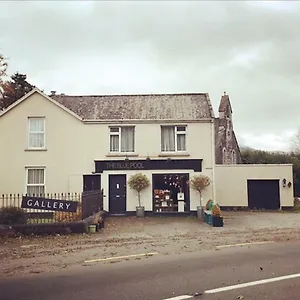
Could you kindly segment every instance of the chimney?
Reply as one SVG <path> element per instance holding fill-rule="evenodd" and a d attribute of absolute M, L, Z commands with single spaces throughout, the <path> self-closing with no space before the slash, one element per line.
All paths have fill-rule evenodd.
<path fill-rule="evenodd" d="M 56 91 L 51 91 L 51 94 L 52 96 L 56 94 Z"/>

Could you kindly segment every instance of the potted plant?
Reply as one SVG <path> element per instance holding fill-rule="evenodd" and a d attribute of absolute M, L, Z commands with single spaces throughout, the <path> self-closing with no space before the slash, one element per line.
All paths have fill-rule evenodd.
<path fill-rule="evenodd" d="M 206 209 L 207 210 L 211 210 L 211 209 L 213 205 L 213 200 L 211 199 L 209 199 L 206 204 L 205 210 Z"/>
<path fill-rule="evenodd" d="M 207 211 L 211 211 L 213 204 L 213 200 L 211 199 L 209 199 L 206 204 L 205 209 Z M 205 220 L 208 224 L 209 222 L 209 216 L 205 211 Z"/>
<path fill-rule="evenodd" d="M 137 192 L 138 200 L 138 205 L 136 208 L 136 216 L 139 217 L 144 217 L 145 212 L 144 211 L 144 206 L 141 205 L 141 191 L 143 190 L 150 185 L 150 182 L 146 175 L 145 175 L 141 173 L 137 173 L 137 174 L 131 176 L 128 182 L 129 187 Z"/>
<path fill-rule="evenodd" d="M 212 208 L 212 223 L 213 227 L 223 227 L 223 219 L 220 207 L 218 204 L 214 204 Z"/>
<path fill-rule="evenodd" d="M 193 189 L 199 192 L 200 200 L 200 206 L 197 206 L 197 217 L 199 218 L 203 218 L 204 215 L 203 210 L 202 199 L 202 195 L 203 193 L 210 184 L 211 183 L 209 178 L 207 176 L 203 175 L 194 175 L 190 181 L 190 184 Z"/>

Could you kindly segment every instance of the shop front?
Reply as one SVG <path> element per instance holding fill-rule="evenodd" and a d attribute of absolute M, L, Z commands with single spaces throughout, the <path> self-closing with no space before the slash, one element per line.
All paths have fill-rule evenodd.
<path fill-rule="evenodd" d="M 171 213 L 178 212 L 186 212 L 190 211 L 189 185 L 189 173 L 170 173 L 166 174 L 152 174 L 153 198 L 153 211 L 157 213 L 158 212 L 167 212 Z"/>
<path fill-rule="evenodd" d="M 131 175 L 138 173 L 146 174 L 151 184 L 146 190 L 142 192 L 142 204 L 145 208 L 146 214 L 157 214 L 188 213 L 191 209 L 189 180 L 192 174 L 196 172 L 202 172 L 202 159 L 147 159 L 145 160 L 107 160 L 95 161 L 95 174 L 101 174 L 101 186 L 103 187 L 105 196 L 104 201 L 104 207 L 110 214 L 121 215 L 126 215 L 135 214 L 137 203 L 136 193 L 126 185 Z"/>

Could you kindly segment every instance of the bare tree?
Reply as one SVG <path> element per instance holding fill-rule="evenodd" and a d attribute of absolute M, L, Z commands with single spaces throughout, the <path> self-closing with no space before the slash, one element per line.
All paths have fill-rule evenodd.
<path fill-rule="evenodd" d="M 290 151 L 296 154 L 300 154 L 300 128 L 298 128 L 297 132 L 292 136 L 291 141 Z"/>
<path fill-rule="evenodd" d="M 0 52 L 0 99 L 3 95 L 2 96 L 3 92 L 3 88 L 4 80 L 7 75 L 6 71 L 7 71 L 8 64 L 7 62 L 7 58 L 5 58 Z"/>

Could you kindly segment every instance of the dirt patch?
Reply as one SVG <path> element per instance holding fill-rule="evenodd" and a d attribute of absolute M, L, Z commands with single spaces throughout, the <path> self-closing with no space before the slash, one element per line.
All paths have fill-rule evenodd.
<path fill-rule="evenodd" d="M 63 268 L 68 268 L 78 264 L 85 265 L 84 261 L 93 259 L 142 253 L 157 252 L 163 255 L 178 254 L 185 252 L 192 252 L 213 249 L 218 245 L 223 245 L 259 241 L 277 241 L 300 240 L 300 215 L 293 213 L 269 213 L 227 212 L 224 216 L 224 228 L 214 228 L 192 217 L 152 217 L 141 219 L 134 217 L 109 218 L 105 225 L 105 229 L 95 234 L 88 234 L 40 237 L 8 238 L 0 240 L 0 257 L 2 271 L 0 277 L 16 276 L 56 271 Z"/>

